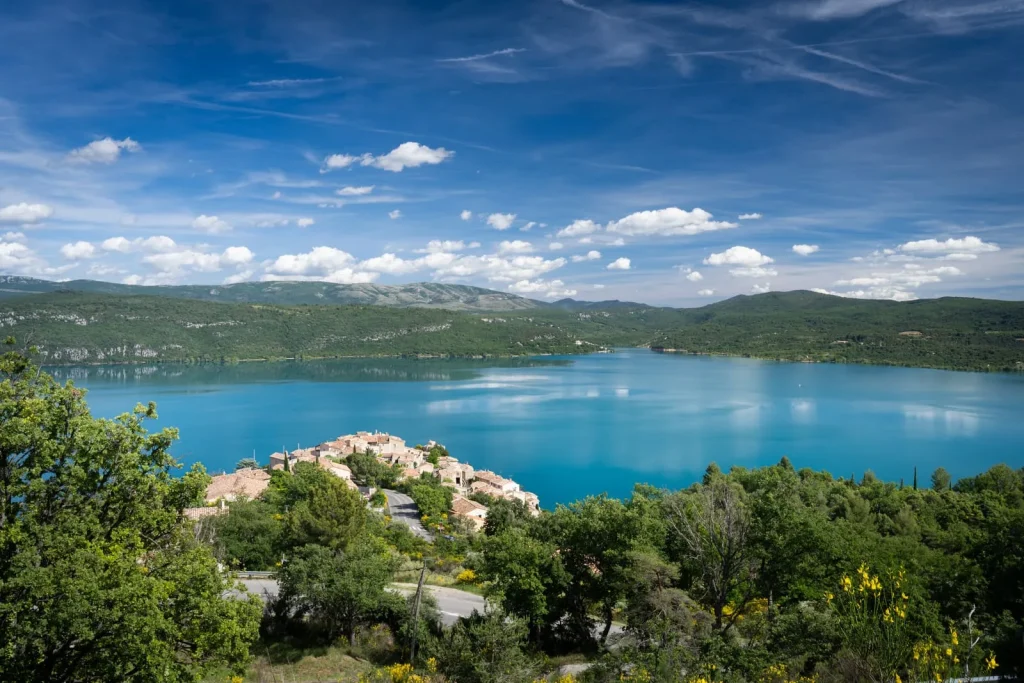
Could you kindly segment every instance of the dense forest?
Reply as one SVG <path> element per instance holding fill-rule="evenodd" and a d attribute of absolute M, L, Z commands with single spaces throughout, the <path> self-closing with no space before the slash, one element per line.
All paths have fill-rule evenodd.
<path fill-rule="evenodd" d="M 400 484 L 414 497 L 436 541 L 422 541 L 327 471 L 301 462 L 290 472 L 274 472 L 261 499 L 233 502 L 226 513 L 193 524 L 182 512 L 200 501 L 208 478 L 199 466 L 179 478 L 170 451 L 176 432 L 146 433 L 145 422 L 157 413 L 152 403 L 112 421 L 91 418 L 81 389 L 59 384 L 12 350 L 0 358 L 0 679 L 24 681 L 266 681 L 276 662 L 331 661 L 334 668 L 304 679 L 283 676 L 273 680 L 482 682 L 543 680 L 568 661 L 579 665 L 559 681 L 677 681 L 687 683 L 921 681 L 1024 672 L 1024 471 L 1003 465 L 956 482 L 942 469 L 906 484 L 880 481 L 868 472 L 854 479 L 794 468 L 787 460 L 760 470 L 708 468 L 702 480 L 679 492 L 639 485 L 625 501 L 596 496 L 534 516 L 520 503 L 491 500 L 485 528 L 478 534 L 447 515 L 451 493 L 430 478 Z M 428 595 L 419 606 L 388 589 L 395 577 L 424 567 L 433 579 L 487 595 L 492 608 L 444 628 Z M 272 569 L 281 588 L 262 610 L 257 599 L 231 590 L 232 578 L 218 569 L 218 561 L 227 568 Z M 352 474 L 363 484 L 396 485 L 394 473 L 367 455 L 350 456 Z"/>
<path fill-rule="evenodd" d="M 217 362 L 260 359 L 414 356 L 493 357 L 584 353 L 617 346 L 646 347 L 683 353 L 735 355 L 777 360 L 880 364 L 983 371 L 1019 371 L 1024 369 L 1024 303 L 955 298 L 909 302 L 861 301 L 807 292 L 775 293 L 738 297 L 692 310 L 609 303 L 609 308 L 554 307 L 487 313 L 389 306 L 284 305 L 210 302 L 163 296 L 121 296 L 65 292 L 0 299 L 0 328 L 38 346 L 45 364 L 111 363 L 169 361 Z"/>

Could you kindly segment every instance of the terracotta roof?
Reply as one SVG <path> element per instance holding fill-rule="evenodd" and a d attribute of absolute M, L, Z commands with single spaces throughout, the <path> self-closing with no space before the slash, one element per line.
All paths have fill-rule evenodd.
<path fill-rule="evenodd" d="M 475 501 L 459 496 L 453 496 L 452 505 L 452 512 L 456 515 L 467 516 L 474 512 L 483 512 L 485 517 L 489 508 Z"/>
<path fill-rule="evenodd" d="M 269 484 L 270 474 L 260 469 L 242 469 L 230 474 L 225 474 L 214 476 L 206 491 L 205 498 L 207 502 L 214 502 L 222 498 L 231 499 L 242 497 L 253 499 L 260 496 Z"/>
<path fill-rule="evenodd" d="M 227 513 L 229 509 L 218 506 L 210 506 L 208 507 L 193 507 L 183 509 L 182 513 L 185 518 L 195 520 Z"/>

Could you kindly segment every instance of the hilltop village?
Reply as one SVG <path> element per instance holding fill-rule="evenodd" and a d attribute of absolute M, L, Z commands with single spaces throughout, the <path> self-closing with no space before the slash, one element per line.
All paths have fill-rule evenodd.
<path fill-rule="evenodd" d="M 313 464 L 342 479 L 346 484 L 369 500 L 376 491 L 370 486 L 359 486 L 346 459 L 359 454 L 371 454 L 379 464 L 393 469 L 397 481 L 412 481 L 431 476 L 453 491 L 450 516 L 463 520 L 476 530 L 482 529 L 489 509 L 477 500 L 502 499 L 521 501 L 533 514 L 539 513 L 539 499 L 535 494 L 523 490 L 517 482 L 487 470 L 475 470 L 473 466 L 451 457 L 443 446 L 433 441 L 424 445 L 408 446 L 403 438 L 386 433 L 361 431 L 354 434 L 344 435 L 313 447 L 272 453 L 266 468 L 256 466 L 242 467 L 233 472 L 213 476 L 205 495 L 206 507 L 186 509 L 186 516 L 198 518 L 220 514 L 226 511 L 226 503 L 241 499 L 257 499 L 269 485 L 272 471 L 293 472 L 298 463 Z"/>

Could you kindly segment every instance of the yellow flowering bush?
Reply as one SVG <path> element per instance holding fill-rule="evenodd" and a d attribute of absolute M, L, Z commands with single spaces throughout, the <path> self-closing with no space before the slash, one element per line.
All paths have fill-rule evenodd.
<path fill-rule="evenodd" d="M 476 583 L 477 579 L 477 575 L 473 570 L 469 569 L 465 569 L 456 576 L 456 582 L 466 584 L 471 584 Z"/>

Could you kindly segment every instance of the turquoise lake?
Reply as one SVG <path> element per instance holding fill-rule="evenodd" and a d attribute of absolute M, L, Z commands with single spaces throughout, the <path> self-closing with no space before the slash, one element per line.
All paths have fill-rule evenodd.
<path fill-rule="evenodd" d="M 232 469 L 235 462 L 254 453 L 262 463 L 274 450 L 309 446 L 357 430 L 384 430 L 405 438 L 411 445 L 433 439 L 446 444 L 454 457 L 512 478 L 539 495 L 544 508 L 592 494 L 627 495 L 635 481 L 678 489 L 698 479 L 711 461 L 722 467 L 768 465 L 787 455 L 797 468 L 827 469 L 837 476 L 861 475 L 867 468 L 886 480 L 911 482 L 915 465 L 922 483 L 941 465 L 956 477 L 974 474 L 1002 461 L 1016 468 L 1024 465 L 1024 376 L 858 366 L 801 364 L 657 354 L 644 350 L 624 350 L 613 354 L 503 362 L 372 360 L 197 366 L 174 365 L 56 368 L 54 374 L 89 389 L 88 399 L 95 415 L 114 416 L 143 401 L 157 401 L 160 426 L 175 425 L 182 435 L 173 452 L 185 464 L 201 460 L 212 473 Z"/>

